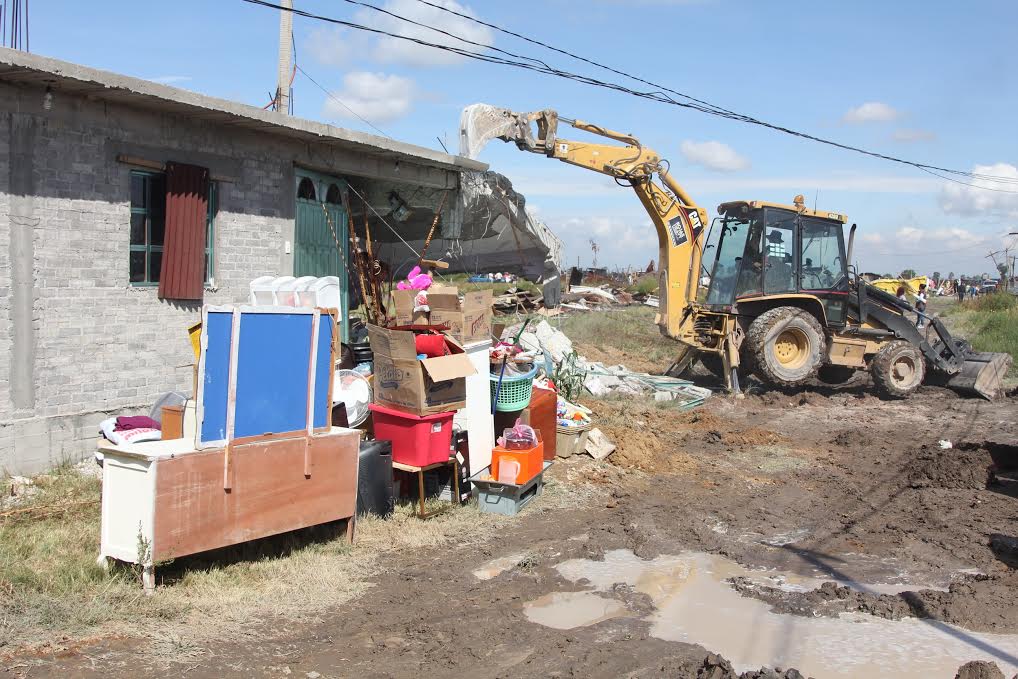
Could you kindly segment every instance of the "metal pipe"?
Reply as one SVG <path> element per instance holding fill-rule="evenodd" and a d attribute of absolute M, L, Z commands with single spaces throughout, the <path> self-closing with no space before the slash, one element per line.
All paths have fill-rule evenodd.
<path fill-rule="evenodd" d="M 854 241 L 857 228 L 857 224 L 853 223 L 851 227 L 847 252 L 847 260 L 845 264 L 846 269 L 852 264 L 852 260 L 854 248 Z"/>

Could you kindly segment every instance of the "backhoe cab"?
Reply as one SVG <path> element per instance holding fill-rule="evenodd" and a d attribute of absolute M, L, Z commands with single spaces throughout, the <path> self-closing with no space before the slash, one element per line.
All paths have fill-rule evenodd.
<path fill-rule="evenodd" d="M 464 109 L 461 119 L 461 154 L 474 158 L 488 141 L 498 138 L 516 144 L 518 148 L 610 176 L 636 192 L 658 234 L 660 279 L 658 324 L 664 334 L 678 341 L 674 371 L 681 372 L 697 359 L 724 379 L 731 391 L 739 392 L 739 375 L 751 372 L 772 385 L 795 388 L 816 377 L 829 382 L 843 382 L 859 370 L 868 370 L 878 391 L 889 397 L 906 397 L 919 388 L 930 371 L 953 388 L 991 398 L 998 394 L 1012 359 L 1009 354 L 974 353 L 966 342 L 953 339 L 938 318 L 926 317 L 923 329 L 916 328 L 916 310 L 910 305 L 864 282 L 850 268 L 853 226 L 847 249 L 844 236 L 845 215 L 807 209 L 801 195 L 790 205 L 753 201 L 723 203 L 707 234 L 707 215 L 669 173 L 667 162 L 633 136 L 581 121 L 564 118 L 549 109 L 525 114 L 478 103 Z M 559 123 L 617 143 L 580 141 L 558 137 Z"/>

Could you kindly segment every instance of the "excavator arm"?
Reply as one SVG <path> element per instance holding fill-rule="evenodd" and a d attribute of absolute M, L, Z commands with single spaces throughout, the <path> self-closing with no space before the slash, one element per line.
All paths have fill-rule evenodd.
<path fill-rule="evenodd" d="M 461 119 L 461 154 L 473 158 L 488 141 L 496 139 L 515 143 L 521 150 L 536 153 L 612 177 L 621 185 L 631 187 L 643 204 L 655 227 L 658 236 L 660 281 L 659 286 L 660 310 L 658 323 L 665 334 L 678 339 L 690 339 L 693 334 L 690 311 L 696 300 L 707 214 L 669 174 L 667 163 L 653 150 L 642 145 L 635 137 L 582 121 L 567 119 L 550 110 L 521 113 L 477 103 L 464 109 Z M 593 143 L 563 139 L 557 135 L 560 120 L 575 129 L 615 141 L 620 144 Z"/>

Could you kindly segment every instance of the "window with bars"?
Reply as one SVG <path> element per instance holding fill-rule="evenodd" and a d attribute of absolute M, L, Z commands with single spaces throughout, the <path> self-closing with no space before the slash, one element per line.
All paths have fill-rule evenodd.
<path fill-rule="evenodd" d="M 159 172 L 132 170 L 130 180 L 130 241 L 129 280 L 133 286 L 157 285 L 160 281 L 166 231 L 166 173 Z M 209 182 L 204 255 L 204 282 L 209 283 L 214 275 L 214 220 L 216 212 L 216 182 Z"/>

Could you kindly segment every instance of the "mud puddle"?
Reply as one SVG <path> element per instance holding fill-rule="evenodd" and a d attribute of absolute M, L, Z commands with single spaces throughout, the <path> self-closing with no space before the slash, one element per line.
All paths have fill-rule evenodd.
<path fill-rule="evenodd" d="M 627 616 L 629 612 L 625 605 L 618 601 L 587 591 L 579 592 L 557 592 L 545 595 L 534 601 L 524 605 L 524 613 L 529 621 L 557 629 L 571 629 L 587 626 L 618 617 Z"/>
<path fill-rule="evenodd" d="M 811 618 L 771 612 L 767 603 L 739 595 L 726 580 L 735 576 L 793 587 L 813 584 L 797 576 L 751 570 L 718 555 L 696 552 L 644 561 L 626 549 L 607 552 L 603 561 L 575 559 L 562 562 L 555 567 L 563 578 L 588 589 L 584 592 L 554 593 L 524 605 L 529 620 L 561 630 L 627 615 L 626 608 L 612 609 L 598 593 L 611 593 L 616 583 L 624 583 L 653 600 L 656 611 L 642 619 L 651 624 L 651 636 L 666 640 L 697 644 L 728 658 L 739 671 L 770 667 L 795 667 L 804 674 L 820 679 L 831 677 L 894 676 L 900 679 L 952 678 L 959 665 L 971 660 L 994 660 L 1008 676 L 1018 670 L 1018 635 L 974 633 L 941 622 L 911 618 L 895 621 L 858 614 L 845 614 L 835 618 Z"/>

